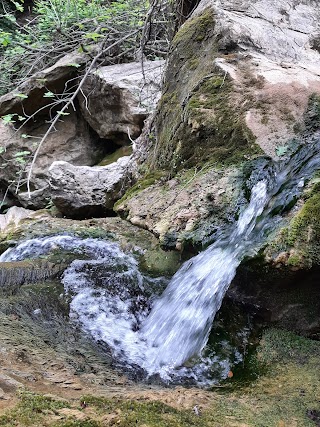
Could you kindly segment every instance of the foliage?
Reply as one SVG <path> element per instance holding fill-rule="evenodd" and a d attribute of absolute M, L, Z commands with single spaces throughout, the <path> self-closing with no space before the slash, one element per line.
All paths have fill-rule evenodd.
<path fill-rule="evenodd" d="M 23 390 L 20 394 L 20 400 L 18 404 L 14 410 L 7 413 L 6 415 L 0 416 L 0 426 L 12 426 L 17 424 L 26 426 L 39 425 L 38 422 L 45 416 L 48 411 L 55 411 L 62 408 L 69 407 L 69 405 L 66 401 L 54 400 L 52 398 L 39 395 L 31 393 Z"/>
<path fill-rule="evenodd" d="M 17 133 L 23 128 L 25 133 L 19 135 L 24 139 L 33 138 L 27 133 L 36 116 L 44 107 L 29 115 L 25 114 L 24 106 L 27 96 L 19 86 L 27 78 L 55 63 L 68 53 L 83 52 L 79 60 L 69 64 L 76 69 L 73 78 L 66 83 L 63 93 L 54 93 L 47 88 L 42 97 L 49 99 L 49 117 L 45 120 L 49 127 L 35 143 L 32 139 L 20 155 L 10 158 L 4 147 L 0 153 L 1 167 L 5 167 L 10 162 L 17 166 L 16 179 L 12 179 L 5 192 L 0 208 L 4 205 L 8 194 L 18 193 L 22 189 L 27 189 L 30 198 L 30 181 L 32 170 L 41 147 L 58 122 L 65 116 L 69 115 L 78 94 L 82 92 L 82 86 L 90 72 L 100 66 L 123 62 L 162 58 L 166 56 L 170 42 L 174 34 L 177 23 L 176 17 L 182 0 L 177 4 L 171 0 L 119 0 L 109 2 L 105 0 L 35 0 L 33 10 L 27 11 L 23 0 L 0 0 L 2 16 L 0 23 L 0 95 L 15 89 L 15 96 L 21 99 L 22 111 L 11 111 L 1 118 L 4 124 L 14 127 Z M 5 7 L 3 3 L 10 3 L 10 7 Z"/>
<path fill-rule="evenodd" d="M 169 19 L 170 11 L 163 1 L 154 0 L 154 7 L 150 15 L 150 5 L 148 0 L 119 0 L 109 3 L 104 0 L 37 0 L 31 14 L 19 16 L 14 9 L 21 10 L 21 3 L 10 1 L 11 8 L 2 7 L 0 30 L 0 94 L 13 89 L 17 86 L 27 77 L 38 71 L 50 66 L 67 53 L 75 51 L 86 52 L 90 55 L 101 48 L 112 44 L 126 35 L 134 32 L 134 34 L 99 60 L 105 64 L 135 60 L 141 57 L 142 34 L 144 39 L 143 46 L 146 57 L 152 59 L 165 56 L 167 52 L 169 42 L 166 23 Z M 149 21 L 145 28 L 146 15 Z"/>

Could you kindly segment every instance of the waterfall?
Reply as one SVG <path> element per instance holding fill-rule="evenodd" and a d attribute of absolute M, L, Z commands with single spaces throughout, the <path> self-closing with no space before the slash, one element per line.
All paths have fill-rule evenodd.
<path fill-rule="evenodd" d="M 141 273 L 134 256 L 123 252 L 116 243 L 95 239 L 82 239 L 71 236 L 54 236 L 30 240 L 10 249 L 0 256 L 0 262 L 19 261 L 29 258 L 36 258 L 53 250 L 66 250 L 81 255 L 64 272 L 62 279 L 66 292 L 71 295 L 70 317 L 97 341 L 105 343 L 112 349 L 115 359 L 123 364 L 141 368 L 150 376 L 156 374 L 168 382 L 181 374 L 200 380 L 204 370 L 213 362 L 199 357 L 207 342 L 214 318 L 221 305 L 224 296 L 243 258 L 252 252 L 253 248 L 262 244 L 266 235 L 277 221 L 281 220 L 280 212 L 293 204 L 305 184 L 320 167 L 319 143 L 300 148 L 289 161 L 270 166 L 267 171 L 258 171 L 255 185 L 251 185 L 251 197 L 247 207 L 242 211 L 237 222 L 223 233 L 222 237 L 204 251 L 185 263 L 168 284 L 164 278 L 155 279 Z M 165 286 L 165 291 L 159 296 Z"/>
<path fill-rule="evenodd" d="M 262 212 L 267 201 L 267 183 L 263 181 L 256 184 L 252 191 L 251 201 L 240 217 L 233 231 L 229 237 L 216 243 L 186 263 L 173 277 L 162 296 L 153 303 L 146 291 L 150 286 L 163 288 L 164 279 L 154 279 L 141 274 L 136 260 L 130 255 L 123 253 L 117 244 L 96 239 L 82 239 L 70 236 L 56 236 L 33 239 L 22 243 L 15 248 L 10 248 L 0 256 L 0 261 L 5 262 L 20 261 L 27 258 L 36 258 L 57 249 L 75 252 L 86 259 L 76 259 L 65 271 L 62 279 L 66 292 L 73 296 L 70 306 L 70 317 L 98 341 L 107 343 L 113 350 L 115 356 L 133 366 L 138 366 L 143 369 L 150 375 L 157 373 L 165 380 L 170 380 L 176 368 L 180 366 L 192 356 L 200 353 L 206 343 L 214 316 L 219 309 L 224 295 L 250 242 L 249 237 L 257 218 Z"/>
<path fill-rule="evenodd" d="M 145 344 L 145 358 L 139 363 L 149 372 L 165 372 L 180 366 L 193 356 L 200 353 L 207 341 L 214 316 L 219 309 L 228 286 L 234 277 L 238 266 L 249 243 L 248 238 L 257 218 L 262 212 L 267 200 L 267 184 L 261 180 L 253 189 L 250 204 L 241 215 L 234 230 L 227 241 L 219 241 L 189 261 L 175 274 L 162 296 L 154 305 L 150 314 L 141 325 L 140 333 L 141 339 Z"/>

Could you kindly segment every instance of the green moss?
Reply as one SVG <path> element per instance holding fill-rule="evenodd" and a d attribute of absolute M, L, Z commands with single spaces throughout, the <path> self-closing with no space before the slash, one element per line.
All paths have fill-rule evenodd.
<path fill-rule="evenodd" d="M 112 153 L 107 155 L 98 165 L 99 166 L 106 166 L 117 161 L 120 157 L 124 156 L 128 156 L 132 154 L 132 147 L 130 146 L 123 146 Z"/>
<path fill-rule="evenodd" d="M 149 272 L 153 274 L 158 277 L 163 275 L 168 276 L 172 276 L 176 272 L 179 267 L 181 263 L 181 256 L 179 252 L 173 251 L 166 251 L 158 249 L 147 250 L 144 255 L 142 263 L 140 264 L 140 268 Z"/>
<path fill-rule="evenodd" d="M 190 70 L 194 70 L 195 69 L 199 66 L 200 60 L 197 58 L 193 58 L 195 59 L 191 59 L 189 62 L 189 66 Z"/>
<path fill-rule="evenodd" d="M 271 238 L 264 252 L 275 259 L 279 253 L 283 252 L 288 254 L 287 261 L 283 258 L 282 262 L 290 267 L 297 267 L 300 269 L 306 268 L 307 269 L 320 264 L 320 184 L 318 178 L 315 176 L 311 183 L 311 188 L 303 194 L 304 204 L 300 209 L 286 225 L 286 226 L 279 230 L 276 235 Z"/>
<path fill-rule="evenodd" d="M 270 367 L 276 363 L 281 362 L 293 362 L 306 364 L 316 358 L 317 358 L 320 353 L 320 343 L 316 341 L 299 336 L 291 332 L 272 328 L 265 331 L 262 338 L 257 356 L 260 361 Z"/>
<path fill-rule="evenodd" d="M 257 375 L 254 381 L 240 387 L 232 387 L 232 381 L 238 382 L 236 370 L 229 382 L 209 392 L 186 390 L 182 388 L 162 390 L 159 394 L 150 388 L 150 396 L 145 389 L 142 395 L 138 393 L 137 397 L 128 398 L 113 395 L 106 397 L 87 395 L 71 404 L 65 401 L 53 400 L 47 397 L 24 392 L 20 397 L 20 403 L 0 418 L 0 425 L 9 427 L 13 426 L 90 427 L 98 427 L 106 425 L 116 425 L 122 427 L 146 426 L 151 427 L 183 427 L 187 426 L 208 427 L 238 427 L 242 426 L 255 427 L 275 427 L 288 426 L 313 427 L 315 423 L 306 416 L 309 409 L 319 411 L 320 363 L 319 356 L 320 342 L 307 339 L 279 329 L 268 329 L 263 332 L 256 354 L 251 357 L 257 371 Z M 86 402 L 86 407 L 83 411 L 84 420 L 77 420 L 60 414 L 59 409 L 70 407 L 79 411 L 81 402 Z M 192 408 L 196 403 L 201 411 L 200 416 L 196 415 Z M 174 407 L 158 400 L 154 400 L 157 396 L 167 402 L 174 402 Z M 57 422 L 57 415 L 61 418 Z"/>
<path fill-rule="evenodd" d="M 186 21 L 186 22 L 180 29 L 175 36 L 172 43 L 174 50 L 181 44 L 185 46 L 187 42 L 188 44 L 192 40 L 198 43 L 202 42 L 211 35 L 214 27 L 214 16 L 210 8 L 200 15 Z"/>
<path fill-rule="evenodd" d="M 301 256 L 297 255 L 290 255 L 287 262 L 289 266 L 296 267 L 300 266 L 302 263 L 302 261 Z"/>
<path fill-rule="evenodd" d="M 309 266 L 320 263 L 320 195 L 319 186 L 317 185 L 308 198 L 300 211 L 292 220 L 287 230 L 286 242 L 288 246 L 293 246 L 300 252 L 305 260 L 305 263 Z"/>
<path fill-rule="evenodd" d="M 261 153 L 261 149 L 255 144 L 255 139 L 245 122 L 245 110 L 235 102 L 233 84 L 226 74 L 218 67 L 214 65 L 215 60 L 219 55 L 218 41 L 214 35 L 215 18 L 212 10 L 208 9 L 198 16 L 188 21 L 179 31 L 173 41 L 172 50 L 169 56 L 166 80 L 155 121 L 157 140 L 153 145 L 153 152 L 150 163 L 152 169 L 168 169 L 171 175 L 175 175 L 178 170 L 195 166 L 200 166 L 206 162 L 211 161 L 223 166 L 237 163 Z"/>
<path fill-rule="evenodd" d="M 90 419 L 86 420 L 77 420 L 69 419 L 71 420 L 63 421 L 59 421 L 58 423 L 52 424 L 52 427 L 102 427 L 105 425 L 98 421 Z"/>
<path fill-rule="evenodd" d="M 114 206 L 114 210 L 117 211 L 117 208 L 121 205 L 127 200 L 131 199 L 134 196 L 155 183 L 157 181 L 164 176 L 164 173 L 160 171 L 155 171 L 155 172 L 145 175 L 142 179 L 138 180 L 136 184 L 131 187 L 124 195 Z"/>
<path fill-rule="evenodd" d="M 305 125 L 305 132 L 308 133 L 315 134 L 313 133 L 320 129 L 320 95 L 318 94 L 314 94 L 310 96 L 308 104 L 307 110 L 304 117 Z"/>
<path fill-rule="evenodd" d="M 123 427 L 134 427 L 138 425 L 152 427 L 169 427 L 196 426 L 200 427 L 204 426 L 208 426 L 207 419 L 198 417 L 191 411 L 183 410 L 179 410 L 158 401 L 148 401 L 126 400 L 119 398 L 109 399 L 100 397 L 88 396 L 84 396 L 83 400 L 91 407 L 95 407 L 99 413 L 114 413 L 118 414 L 116 425 Z"/>
<path fill-rule="evenodd" d="M 287 426 L 312 427 L 313 423 L 307 418 L 306 413 L 309 408 L 318 409 L 317 391 L 320 384 L 320 375 L 318 354 L 320 350 L 320 343 L 303 338 L 281 330 L 271 329 L 264 332 L 257 353 L 252 358 L 258 373 L 255 381 L 246 386 L 235 388 L 231 386 L 232 381 L 237 381 L 237 371 L 229 384 L 213 392 L 208 398 L 209 404 L 202 408 L 200 417 L 195 416 L 191 409 L 174 408 L 158 401 L 126 400 L 120 398 L 108 399 L 90 396 L 84 396 L 84 400 L 99 413 L 112 413 L 117 414 L 116 425 L 129 427 L 135 425 L 181 427 L 185 426 L 214 427 L 246 426 L 251 427 Z M 201 408 L 201 397 L 198 404 Z"/>
<path fill-rule="evenodd" d="M 58 400 L 54 400 L 49 397 L 44 396 L 25 391 L 20 393 L 20 401 L 14 410 L 8 411 L 7 415 L 0 416 L 0 426 L 31 426 L 42 425 L 41 420 L 45 419 L 48 411 L 52 411 L 54 412 L 62 408 L 69 408 L 70 406 L 68 402 Z"/>

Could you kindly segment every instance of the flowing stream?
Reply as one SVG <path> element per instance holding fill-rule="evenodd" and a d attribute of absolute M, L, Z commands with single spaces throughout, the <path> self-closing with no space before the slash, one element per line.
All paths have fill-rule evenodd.
<path fill-rule="evenodd" d="M 93 239 L 82 239 L 71 236 L 53 236 L 26 241 L 0 255 L 0 261 L 17 261 L 46 254 L 57 249 L 79 253 L 82 259 L 74 260 L 65 271 L 62 280 L 66 292 L 72 296 L 70 311 L 71 318 L 98 341 L 105 343 L 112 349 L 115 358 L 125 364 L 142 368 L 149 376 L 158 375 L 167 382 L 178 376 L 191 377 L 200 382 L 204 371 L 217 361 L 199 357 L 206 345 L 214 318 L 221 305 L 224 296 L 243 258 L 257 250 L 275 224 L 280 221 L 282 211 L 292 206 L 305 184 L 320 167 L 319 143 L 300 148 L 287 162 L 272 164 L 262 170 L 256 171 L 252 180 L 250 201 L 240 214 L 237 222 L 223 233 L 219 239 L 202 252 L 185 263 L 168 284 L 164 278 L 154 279 L 140 273 L 136 259 L 132 255 L 124 253 L 116 243 Z M 159 296 L 164 287 L 164 292 Z"/>

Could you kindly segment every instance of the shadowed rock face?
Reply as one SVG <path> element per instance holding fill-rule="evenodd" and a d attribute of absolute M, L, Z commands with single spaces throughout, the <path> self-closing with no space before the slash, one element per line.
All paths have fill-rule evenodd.
<path fill-rule="evenodd" d="M 103 158 L 108 149 L 106 141 L 100 139 L 96 133 L 89 127 L 80 114 L 73 112 L 57 124 L 55 132 L 50 134 L 41 149 L 36 160 L 30 182 L 32 193 L 31 198 L 25 193 L 26 189 L 25 182 L 29 165 L 39 142 L 47 128 L 47 124 L 44 123 L 16 132 L 11 126 L 0 124 L 0 146 L 7 150 L 2 155 L 2 160 L 6 167 L 0 169 L 0 185 L 5 189 L 9 187 L 9 191 L 12 195 L 22 206 L 39 210 L 47 205 L 49 196 L 48 187 L 48 169 L 53 161 L 58 159 L 71 162 L 76 165 L 94 165 Z M 16 153 L 26 153 L 21 157 Z"/>
<path fill-rule="evenodd" d="M 232 300 L 251 305 L 257 308 L 267 323 L 272 323 L 278 327 L 293 331 L 298 334 L 318 340 L 320 339 L 320 326 L 319 309 L 320 311 L 319 267 L 306 271 L 298 271 L 278 270 L 269 265 L 254 260 L 246 263 L 239 268 L 235 279 L 227 294 Z"/>

